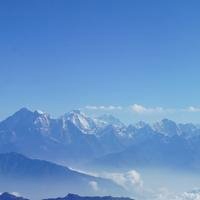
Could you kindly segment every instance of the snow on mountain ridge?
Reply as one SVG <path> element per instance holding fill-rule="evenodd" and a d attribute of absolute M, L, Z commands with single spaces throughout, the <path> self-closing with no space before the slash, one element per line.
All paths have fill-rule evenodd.
<path fill-rule="evenodd" d="M 88 117 L 80 111 L 72 111 L 57 119 L 52 119 L 48 114 L 35 111 L 34 112 L 23 108 L 0 123 L 0 152 L 9 151 L 14 151 L 25 152 L 29 151 L 27 155 L 42 155 L 51 159 L 55 159 L 55 156 L 60 155 L 60 159 L 64 159 L 72 161 L 82 159 L 85 163 L 85 160 L 111 153 L 115 153 L 124 150 L 132 145 L 140 146 L 139 144 L 144 142 L 148 145 L 150 143 L 153 147 L 157 145 L 164 146 L 172 143 L 172 148 L 179 146 L 185 150 L 184 147 L 188 148 L 188 144 L 199 145 L 200 137 L 200 128 L 190 124 L 178 124 L 170 120 L 165 119 L 155 125 L 150 126 L 149 124 L 142 122 L 135 125 L 116 126 L 115 120 L 99 125 L 98 120 Z"/>
<path fill-rule="evenodd" d="M 70 121 L 77 127 L 85 133 L 89 133 L 93 132 L 96 128 L 96 125 L 94 121 L 79 110 L 74 110 L 70 112 L 65 114 L 64 116 L 65 120 L 69 120 Z"/>
<path fill-rule="evenodd" d="M 164 119 L 159 122 L 154 123 L 152 127 L 154 131 L 156 131 L 163 134 L 163 135 L 168 136 L 181 135 L 181 131 L 179 127 L 174 121 L 168 119 Z"/>
<path fill-rule="evenodd" d="M 96 118 L 95 119 L 96 123 L 103 126 L 111 124 L 112 125 L 118 127 L 124 127 L 125 125 L 117 118 L 112 115 L 108 114 L 105 114 L 100 116 Z"/>
<path fill-rule="evenodd" d="M 135 131 L 148 126 L 153 131 L 161 134 L 165 136 L 169 136 L 171 137 L 176 135 L 181 136 L 179 135 L 184 135 L 188 137 L 200 134 L 200 127 L 193 124 L 178 124 L 173 121 L 168 119 L 164 119 L 159 122 L 157 122 L 152 125 L 150 125 L 145 122 L 139 122 L 134 125 L 130 125 L 126 126 L 118 119 L 109 114 L 106 114 L 99 117 L 93 118 L 89 117 L 85 114 L 78 110 L 74 110 L 65 114 L 64 116 L 55 120 L 51 118 L 49 114 L 38 110 L 34 111 L 33 112 L 26 108 L 22 108 L 11 116 L 2 122 L 1 125 L 7 123 L 6 127 L 9 127 L 9 129 L 12 129 L 20 124 L 24 126 L 30 126 L 32 122 L 34 127 L 44 134 L 49 134 L 53 120 L 62 125 L 62 130 L 66 129 L 67 121 L 69 121 L 77 127 L 82 133 L 87 134 L 95 134 L 103 129 L 107 126 L 112 125 L 115 130 L 116 128 L 116 132 L 124 136 L 126 132 L 130 137 L 130 132 L 134 133 Z"/>

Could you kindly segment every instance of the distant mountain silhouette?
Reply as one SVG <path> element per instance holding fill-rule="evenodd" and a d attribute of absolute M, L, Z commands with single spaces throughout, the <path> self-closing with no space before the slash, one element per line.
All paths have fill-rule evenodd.
<path fill-rule="evenodd" d="M 65 197 L 61 198 L 54 198 L 44 199 L 47 200 L 134 200 L 130 198 L 119 197 L 105 196 L 101 197 L 97 196 L 93 196 L 87 197 L 88 196 L 83 197 L 85 196 L 81 196 L 74 194 L 69 194 Z"/>
<path fill-rule="evenodd" d="M 56 198 L 52 198 L 44 199 L 45 200 L 134 200 L 130 198 L 120 197 L 104 196 L 101 197 L 99 196 L 81 196 L 74 194 L 70 194 L 70 193 L 65 197 L 61 198 L 61 197 Z M 19 197 L 9 193 L 6 192 L 0 195 L 0 200 L 30 200 L 22 197 Z"/>

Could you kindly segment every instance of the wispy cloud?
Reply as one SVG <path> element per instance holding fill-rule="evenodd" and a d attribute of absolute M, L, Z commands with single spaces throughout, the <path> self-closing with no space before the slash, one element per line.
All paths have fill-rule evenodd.
<path fill-rule="evenodd" d="M 157 191 L 153 191 L 155 192 L 155 194 L 153 198 L 155 200 L 167 200 L 171 199 L 176 200 L 199 200 L 200 198 L 200 192 L 199 190 L 195 190 L 188 192 L 184 192 L 181 194 L 174 194 L 170 192 L 167 188 L 165 190 L 164 188 L 160 190 L 156 192 Z"/>
<path fill-rule="evenodd" d="M 136 114 L 145 115 L 149 115 L 168 114 L 186 113 L 200 113 L 200 106 L 198 107 L 194 106 L 190 106 L 185 108 L 173 108 L 157 106 L 152 107 L 150 106 L 145 106 L 141 104 L 135 103 L 134 104 L 127 106 L 123 106 L 117 105 L 119 106 L 111 105 L 106 106 L 104 105 L 99 106 L 95 105 L 88 105 L 83 108 L 83 109 L 87 110 L 100 111 L 105 111 L 107 112 L 112 111 L 131 112 Z"/>
<path fill-rule="evenodd" d="M 200 112 L 200 107 L 189 106 L 189 107 L 184 110 L 187 112 Z"/>
<path fill-rule="evenodd" d="M 139 114 L 148 114 L 157 113 L 161 113 L 165 112 L 170 110 L 169 109 L 165 109 L 161 107 L 146 107 L 142 105 L 138 104 L 134 104 L 130 106 L 132 111 Z"/>
<path fill-rule="evenodd" d="M 111 110 L 121 110 L 124 109 L 120 106 L 112 106 L 114 105 L 105 106 L 101 105 L 103 106 L 97 106 L 89 105 L 85 107 L 85 109 L 92 110 L 106 110 L 104 111 Z"/>
<path fill-rule="evenodd" d="M 132 111 L 135 113 L 140 114 L 165 114 L 182 113 L 186 112 L 195 113 L 200 112 L 200 107 L 190 106 L 186 108 L 165 108 L 157 106 L 155 107 L 148 107 L 138 104 L 134 104 L 130 106 Z"/>
<path fill-rule="evenodd" d="M 199 200 L 200 198 L 200 191 L 199 190 L 195 190 L 190 192 L 185 192 L 181 195 L 176 197 L 176 200 Z"/>

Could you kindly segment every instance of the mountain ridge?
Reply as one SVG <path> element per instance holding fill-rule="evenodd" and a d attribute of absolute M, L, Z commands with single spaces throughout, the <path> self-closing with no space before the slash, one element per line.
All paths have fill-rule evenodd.
<path fill-rule="evenodd" d="M 102 124 L 97 122 L 97 118 L 91 118 L 80 111 L 75 110 L 68 113 L 59 118 L 55 119 L 51 118 L 48 113 L 37 111 L 31 111 L 25 108 L 22 108 L 11 116 L 0 122 L 0 153 L 9 152 L 18 152 L 34 158 L 39 158 L 55 162 L 69 164 L 74 167 L 78 167 L 109 156 L 118 154 L 120 158 L 124 157 L 126 164 L 130 160 L 139 160 L 142 165 L 150 162 L 155 164 L 160 160 L 163 165 L 166 161 L 177 166 L 178 159 L 187 165 L 191 165 L 196 168 L 200 162 L 200 150 L 198 146 L 200 139 L 200 127 L 190 123 L 182 124 L 176 123 L 169 119 L 165 119 L 152 125 L 150 125 L 144 122 L 140 122 L 134 125 L 127 125 L 121 124 L 119 120 L 109 115 L 102 117 L 109 120 L 111 124 L 107 123 Z M 113 161 L 113 166 L 118 162 L 123 165 L 122 160 L 116 159 L 109 159 Z M 170 159 L 169 155 L 173 152 L 168 149 L 172 149 L 177 153 L 172 155 Z M 187 157 L 184 159 L 181 155 L 181 150 Z M 168 158 L 164 162 L 163 157 Z"/>
<path fill-rule="evenodd" d="M 92 196 L 94 197 L 88 196 L 81 196 L 74 194 L 69 193 L 66 197 L 61 198 L 60 196 L 60 198 L 56 198 L 44 199 L 45 200 L 133 200 L 133 199 L 126 197 L 120 197 L 104 196 Z"/>
<path fill-rule="evenodd" d="M 109 179 L 99 177 L 70 169 L 68 167 L 59 165 L 58 164 L 43 160 L 29 158 L 26 156 L 14 152 L 8 153 L 0 154 L 0 186 L 1 190 L 8 191 L 12 190 L 17 191 L 21 194 L 27 194 L 26 197 L 32 196 L 36 199 L 46 196 L 45 188 L 53 188 L 49 192 L 52 196 L 54 193 L 59 195 L 65 192 L 77 192 L 81 194 L 88 194 L 92 195 L 96 194 L 101 195 L 110 192 L 114 194 L 118 191 L 125 193 L 124 189 Z M 37 193 L 34 192 L 41 191 Z"/>
<path fill-rule="evenodd" d="M 63 197 L 54 198 L 42 199 L 45 200 L 133 200 L 133 199 L 126 197 L 120 197 L 104 196 L 80 196 L 76 194 L 69 193 L 67 196 Z M 17 196 L 13 194 L 7 193 L 9 192 L 5 192 L 1 194 L 0 195 L 0 200 L 30 200 L 25 198 Z"/>

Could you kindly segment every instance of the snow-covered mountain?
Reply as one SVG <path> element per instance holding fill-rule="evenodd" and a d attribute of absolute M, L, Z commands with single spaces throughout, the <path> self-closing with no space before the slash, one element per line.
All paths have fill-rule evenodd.
<path fill-rule="evenodd" d="M 39 111 L 31 111 L 25 108 L 22 108 L 11 116 L 0 122 L 0 153 L 7 152 L 18 152 L 32 157 L 45 159 L 58 162 L 64 162 L 72 164 L 80 164 L 109 155 L 114 155 L 120 152 L 121 157 L 116 156 L 118 162 L 123 163 L 119 158 L 123 157 L 127 160 L 129 159 L 133 161 L 137 158 L 145 164 L 150 158 L 153 163 L 153 157 L 156 162 L 167 156 L 172 151 L 177 152 L 173 155 L 174 159 L 165 159 L 166 162 L 175 163 L 176 157 L 181 156 L 181 152 L 184 152 L 185 157 L 190 159 L 184 161 L 191 162 L 193 166 L 197 166 L 200 162 L 200 150 L 199 146 L 200 138 L 200 127 L 193 124 L 178 124 L 170 120 L 165 119 L 152 125 L 143 122 L 139 122 L 134 125 L 125 125 L 113 116 L 108 115 L 92 118 L 77 110 L 72 111 L 56 119 L 51 118 L 49 114 Z M 126 155 L 129 151 L 130 156 Z"/>
<path fill-rule="evenodd" d="M 35 111 L 33 112 L 25 108 L 22 108 L 11 116 L 0 123 L 0 152 L 11 152 L 9 151 L 24 153 L 27 155 L 50 160 L 59 159 L 55 161 L 71 161 L 74 160 L 77 164 L 77 160 L 86 160 L 115 151 L 119 148 L 107 148 L 108 142 L 106 147 L 103 140 L 101 140 L 100 131 L 109 126 L 109 124 L 105 124 L 101 126 L 97 125 L 97 121 L 87 116 L 78 110 L 72 111 L 57 119 L 52 119 L 49 114 L 39 111 Z M 116 132 L 119 132 L 116 127 L 115 126 Z M 120 142 L 118 146 L 121 146 Z"/>
<path fill-rule="evenodd" d="M 168 119 L 163 119 L 162 121 L 158 122 L 153 125 L 153 128 L 156 132 L 161 133 L 166 136 L 170 136 L 179 135 L 181 134 L 181 130 L 180 130 L 178 125 L 173 121 Z"/>
<path fill-rule="evenodd" d="M 79 110 L 74 110 L 70 112 L 65 114 L 63 117 L 63 118 L 65 121 L 69 121 L 71 122 L 77 127 L 84 133 L 88 134 L 89 133 L 94 133 L 97 127 L 95 121 L 89 117 L 87 116 Z"/>
<path fill-rule="evenodd" d="M 48 135 L 50 132 L 50 126 L 51 120 L 49 115 L 45 113 L 43 113 L 36 111 L 33 112 L 25 108 L 22 108 L 13 115 L 9 117 L 5 120 L 0 123 L 0 136 L 1 138 L 3 134 L 4 137 L 7 137 L 9 133 L 10 135 L 13 140 L 26 135 L 30 136 L 32 134 L 36 134 L 36 132 L 40 132 L 41 135 Z"/>
<path fill-rule="evenodd" d="M 124 127 L 125 125 L 117 118 L 109 114 L 106 114 L 102 115 L 94 119 L 95 123 L 99 126 L 103 126 L 112 125 L 116 127 Z"/>

